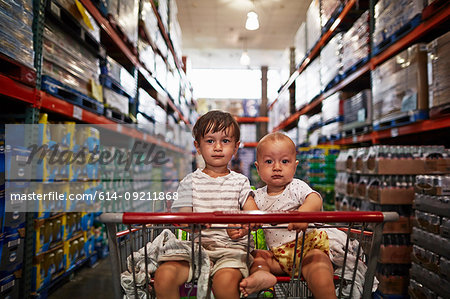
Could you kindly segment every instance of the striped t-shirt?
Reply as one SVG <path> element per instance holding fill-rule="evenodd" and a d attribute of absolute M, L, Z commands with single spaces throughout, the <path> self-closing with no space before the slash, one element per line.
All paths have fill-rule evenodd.
<path fill-rule="evenodd" d="M 253 195 L 248 178 L 241 174 L 232 171 L 228 174 L 224 176 L 213 178 L 198 168 L 196 171 L 186 176 L 180 183 L 178 190 L 178 199 L 173 202 L 172 209 L 177 209 L 183 207 L 192 207 L 193 212 L 235 211 L 240 211 L 243 207 L 249 195 Z M 219 247 L 228 246 L 233 244 L 246 246 L 246 236 L 238 240 L 231 240 L 225 230 L 214 230 L 210 229 L 202 232 L 202 240 L 206 241 L 210 240 L 218 244 Z M 222 224 L 214 226 L 225 226 Z"/>

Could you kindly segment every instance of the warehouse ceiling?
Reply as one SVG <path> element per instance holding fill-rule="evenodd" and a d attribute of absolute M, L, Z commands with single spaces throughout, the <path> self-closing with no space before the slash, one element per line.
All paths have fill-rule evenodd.
<path fill-rule="evenodd" d="M 293 45 L 295 35 L 300 25 L 305 19 L 306 11 L 312 0 L 182 0 L 176 0 L 178 8 L 178 19 L 182 31 L 183 41 L 183 55 L 188 56 L 193 68 L 248 68 L 239 64 L 240 56 L 246 47 L 251 60 L 249 67 L 253 69 L 260 68 L 263 64 L 273 68 L 279 68 L 283 59 L 289 59 L 284 51 Z M 260 28 L 254 31 L 249 31 L 245 29 L 246 14 L 251 10 L 255 11 L 259 17 Z"/>

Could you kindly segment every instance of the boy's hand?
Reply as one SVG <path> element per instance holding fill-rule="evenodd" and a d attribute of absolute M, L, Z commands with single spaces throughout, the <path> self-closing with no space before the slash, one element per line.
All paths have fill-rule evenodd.
<path fill-rule="evenodd" d="M 241 225 L 243 224 L 229 224 L 230 227 L 242 227 L 237 229 L 235 228 L 231 228 L 226 230 L 228 234 L 231 239 L 238 239 L 248 234 L 248 226 L 247 224 Z"/>
<path fill-rule="evenodd" d="M 302 231 L 306 231 L 307 227 L 308 227 L 308 223 L 289 223 L 288 228 L 289 232 L 290 231 L 294 230 L 298 232 Z"/>

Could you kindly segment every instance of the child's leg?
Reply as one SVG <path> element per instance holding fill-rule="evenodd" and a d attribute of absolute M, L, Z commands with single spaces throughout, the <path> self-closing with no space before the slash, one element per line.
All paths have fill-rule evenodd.
<path fill-rule="evenodd" d="M 330 259 L 328 255 L 322 251 L 317 249 L 314 249 L 306 254 L 302 262 L 302 274 L 308 284 L 309 289 L 310 289 L 316 299 L 325 298 L 336 298 L 336 297 L 333 279 L 333 267 Z"/>
<path fill-rule="evenodd" d="M 179 291 L 179 287 L 188 280 L 190 267 L 188 262 L 182 261 L 168 261 L 159 266 L 155 273 L 154 282 L 155 291 L 158 299 L 174 299 L 180 297 Z"/>
<path fill-rule="evenodd" d="M 250 269 L 250 275 L 242 280 L 240 284 L 240 290 L 244 296 L 248 296 L 248 295 L 274 286 L 276 282 L 276 277 L 272 274 L 280 275 L 284 273 L 279 264 L 273 256 L 272 252 L 267 250 L 256 250 L 251 253 L 255 257 L 252 265 Z"/>
<path fill-rule="evenodd" d="M 229 268 L 223 268 L 218 270 L 214 275 L 212 281 L 212 288 L 215 298 L 220 299 L 225 299 L 240 298 L 238 285 L 242 278 L 241 272 L 239 269 Z"/>

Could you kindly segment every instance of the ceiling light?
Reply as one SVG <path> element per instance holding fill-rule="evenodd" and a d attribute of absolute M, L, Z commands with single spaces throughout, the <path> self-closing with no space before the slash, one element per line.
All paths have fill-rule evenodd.
<path fill-rule="evenodd" d="M 250 58 L 247 52 L 248 51 L 244 51 L 241 56 L 240 60 L 240 64 L 246 66 L 250 65 Z"/>
<path fill-rule="evenodd" d="M 254 11 L 250 11 L 247 15 L 247 19 L 246 21 L 245 28 L 248 30 L 257 30 L 259 27 L 258 15 Z"/>

